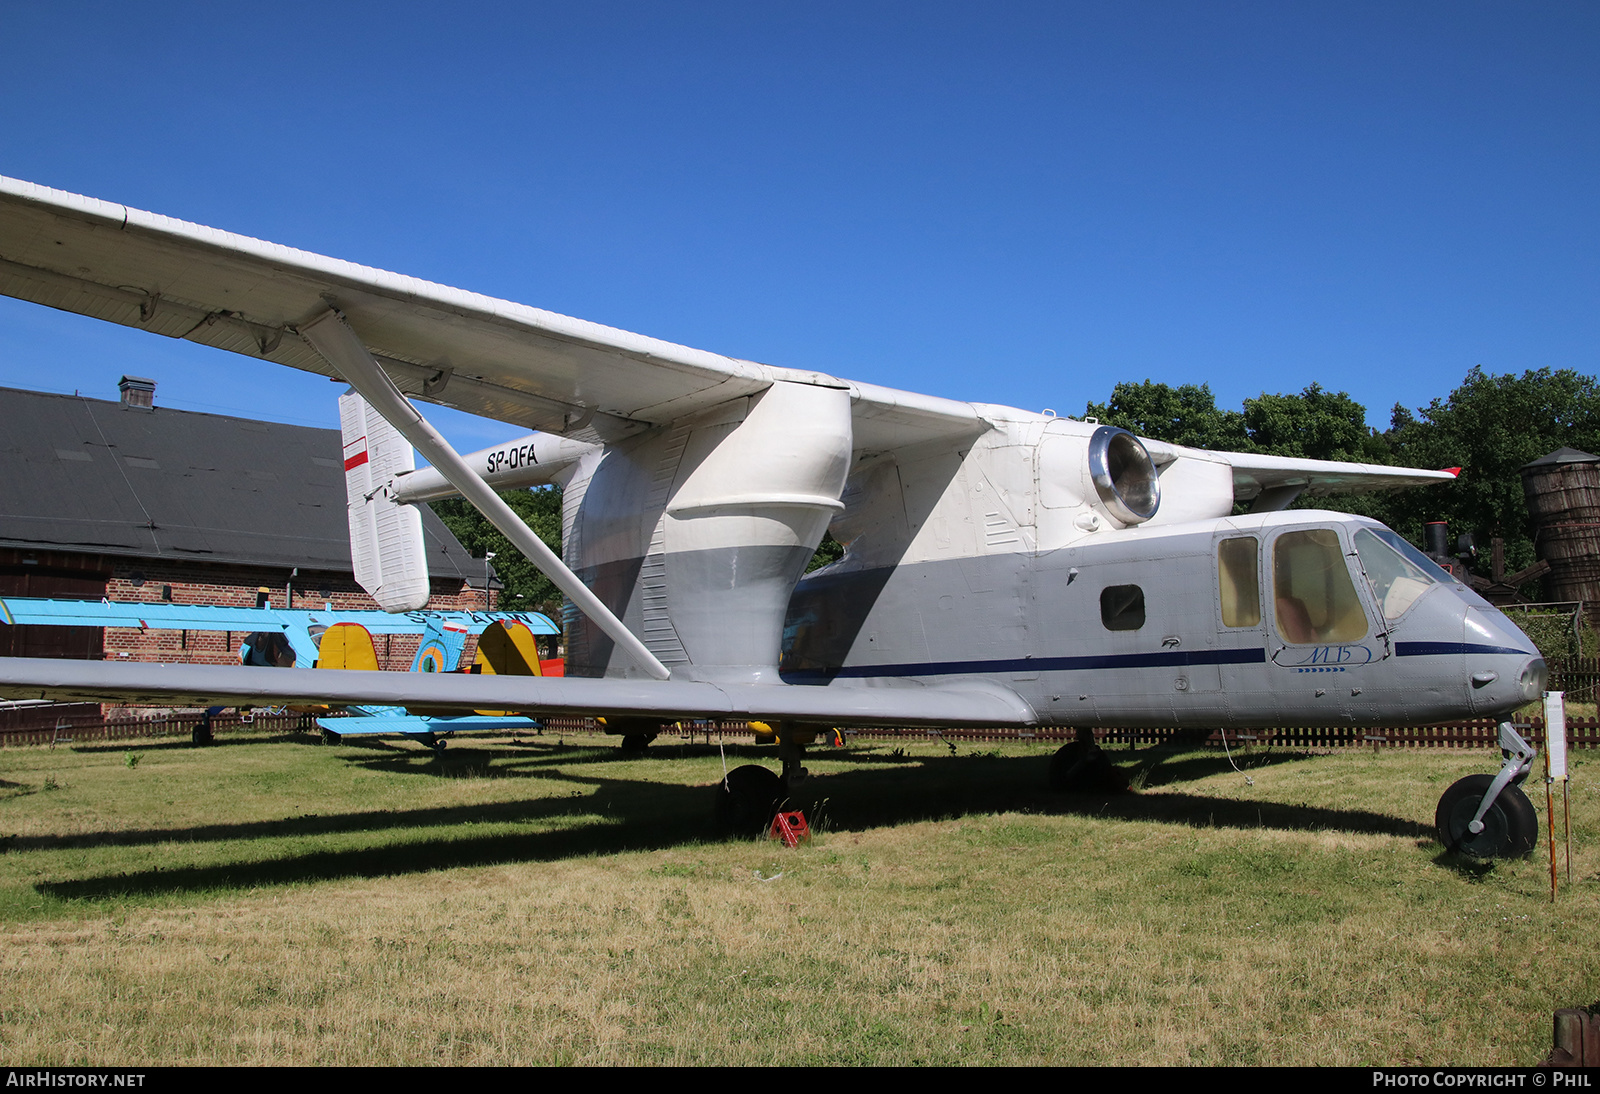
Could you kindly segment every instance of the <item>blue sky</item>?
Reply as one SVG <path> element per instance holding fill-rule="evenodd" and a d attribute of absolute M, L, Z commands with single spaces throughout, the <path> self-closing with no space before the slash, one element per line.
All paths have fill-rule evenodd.
<path fill-rule="evenodd" d="M 945 396 L 1078 414 L 1120 379 L 1210 383 L 1222 405 L 1314 383 L 1353 394 L 1381 429 L 1395 401 L 1414 407 L 1448 394 L 1475 364 L 1497 373 L 1547 366 L 1596 373 L 1600 310 L 1600 7 L 1590 3 L 982 3 L 182 4 L 127 5 L 8 2 L 0 16 L 0 173 L 413 275 L 720 352 Z M 111 397 L 123 371 L 157 378 L 162 405 L 334 426 L 336 387 L 326 379 L 0 299 L 0 384 Z M 463 449 L 490 444 L 508 431 L 458 415 L 439 422 Z"/>

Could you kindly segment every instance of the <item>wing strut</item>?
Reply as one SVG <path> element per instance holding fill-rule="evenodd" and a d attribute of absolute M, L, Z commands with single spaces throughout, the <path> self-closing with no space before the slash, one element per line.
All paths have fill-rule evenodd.
<path fill-rule="evenodd" d="M 497 529 L 543 571 L 568 598 L 653 677 L 666 680 L 670 672 L 612 612 L 465 462 L 400 392 L 338 310 L 331 309 L 298 329 L 303 338 L 451 483 Z"/>

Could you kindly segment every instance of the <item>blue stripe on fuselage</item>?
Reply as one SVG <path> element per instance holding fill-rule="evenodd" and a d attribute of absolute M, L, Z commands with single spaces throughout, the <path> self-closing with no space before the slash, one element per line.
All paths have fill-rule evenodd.
<path fill-rule="evenodd" d="M 1067 657 L 1039 657 L 1001 660 L 940 662 L 920 664 L 850 666 L 832 670 L 802 670 L 783 674 L 786 681 L 889 676 L 957 675 L 1152 667 L 1260 663 L 1266 660 L 1265 651 L 1259 648 L 1161 652 Z"/>
<path fill-rule="evenodd" d="M 1537 652 L 1514 648 L 1461 642 L 1415 641 L 1413 642 L 1397 642 L 1395 649 L 1397 656 L 1433 656 L 1473 654 L 1484 655 L 1518 655 L 1532 657 L 1540 656 Z"/>
<path fill-rule="evenodd" d="M 1060 671 L 1069 671 L 1262 663 L 1266 661 L 1265 650 L 1259 647 L 1221 650 L 1156 652 L 1128 654 L 938 662 L 929 663 L 849 666 L 833 670 L 801 670 L 783 673 L 787 682 L 847 678 L 902 677 Z M 1539 656 L 1535 653 L 1514 648 L 1456 642 L 1397 642 L 1395 648 L 1396 656 L 1507 655 Z"/>

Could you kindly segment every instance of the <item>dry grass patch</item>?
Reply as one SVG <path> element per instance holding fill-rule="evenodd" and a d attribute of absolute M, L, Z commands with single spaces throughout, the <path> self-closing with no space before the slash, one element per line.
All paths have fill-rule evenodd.
<path fill-rule="evenodd" d="M 716 748 L 670 744 L 648 760 L 621 760 L 608 740 L 463 741 L 438 759 L 405 745 L 326 748 L 267 738 L 204 751 L 151 749 L 131 768 L 122 749 L 0 752 L 0 833 L 17 833 L 0 864 L 0 1061 L 10 1064 L 311 1063 L 1531 1063 L 1545 1051 L 1551 1009 L 1600 999 L 1587 954 L 1596 929 L 1593 795 L 1581 780 L 1574 797 L 1579 883 L 1551 907 L 1537 861 L 1465 871 L 1443 861 L 1427 827 L 1437 795 L 1459 774 L 1493 767 L 1485 752 L 1244 756 L 1251 785 L 1216 753 L 1135 750 L 1115 756 L 1144 775 L 1142 794 L 1071 800 L 1044 793 L 1044 747 L 867 747 L 818 753 L 808 803 L 829 819 L 816 841 L 797 850 L 717 838 L 707 827 L 710 785 L 722 772 Z M 732 764 L 762 756 L 735 748 Z"/>

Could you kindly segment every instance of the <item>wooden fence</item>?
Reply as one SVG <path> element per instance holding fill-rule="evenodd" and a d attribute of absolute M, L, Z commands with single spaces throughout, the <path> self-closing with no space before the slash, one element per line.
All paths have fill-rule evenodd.
<path fill-rule="evenodd" d="M 1228 729 L 1223 729 L 1123 728 L 1095 729 L 1095 738 L 1105 746 L 1191 743 L 1195 746 L 1325 748 L 1361 747 L 1450 748 L 1497 748 L 1497 722 L 1481 719 L 1421 726 L 1355 727 L 1285 727 L 1270 729 Z M 197 711 L 166 711 L 148 716 L 109 718 L 80 713 L 59 718 L 53 727 L 0 730 L 0 746 L 73 744 L 190 735 L 202 715 Z M 840 728 L 845 739 L 969 742 L 1036 741 L 1065 743 L 1076 738 L 1077 731 L 1069 727 L 1041 727 L 1033 730 L 952 728 Z M 317 733 L 314 715 L 279 709 L 259 709 L 251 714 L 223 713 L 211 718 L 213 734 L 249 731 L 279 734 L 294 732 Z M 677 722 L 663 727 L 663 735 L 711 741 L 752 736 L 749 724 L 742 720 Z M 1600 718 L 1568 718 L 1568 748 L 1600 748 Z M 574 716 L 545 717 L 543 733 L 598 733 L 594 718 Z M 1543 736 L 1542 718 L 1518 723 L 1522 733 L 1536 744 Z"/>
<path fill-rule="evenodd" d="M 1306 748 L 1370 747 L 1498 748 L 1498 721 L 1482 719 L 1421 726 L 1359 727 L 1289 727 L 1269 729 L 1245 729 L 1103 728 L 1094 730 L 1096 740 L 1105 745 L 1147 745 L 1169 743 L 1236 747 L 1267 746 Z M 955 728 L 840 728 L 846 738 L 889 740 L 933 740 L 979 742 L 1033 740 L 1064 743 L 1076 739 L 1077 730 L 1070 727 L 1040 727 L 1032 730 Z M 680 722 L 664 727 L 663 733 L 710 741 L 727 737 L 749 737 L 752 731 L 744 720 Z M 1600 718 L 1568 719 L 1568 748 L 1600 748 Z M 546 718 L 546 732 L 594 732 L 594 719 L 573 717 Z M 1524 736 L 1537 743 L 1543 736 L 1543 720 L 1538 718 L 1517 724 Z"/>
<path fill-rule="evenodd" d="M 203 716 L 199 711 L 164 711 L 147 715 L 105 718 L 97 713 L 62 715 L 51 726 L 22 729 L 0 729 L 0 747 L 24 745 L 62 745 L 164 737 L 189 737 Z M 314 715 L 275 709 L 260 709 L 246 713 L 230 712 L 211 716 L 212 734 L 250 730 L 258 732 L 281 733 L 315 730 Z"/>
<path fill-rule="evenodd" d="M 1600 701 L 1600 658 L 1552 658 L 1548 663 L 1549 680 L 1547 685 L 1549 689 L 1566 692 L 1568 703 L 1578 702 L 1587 703 Z"/>

